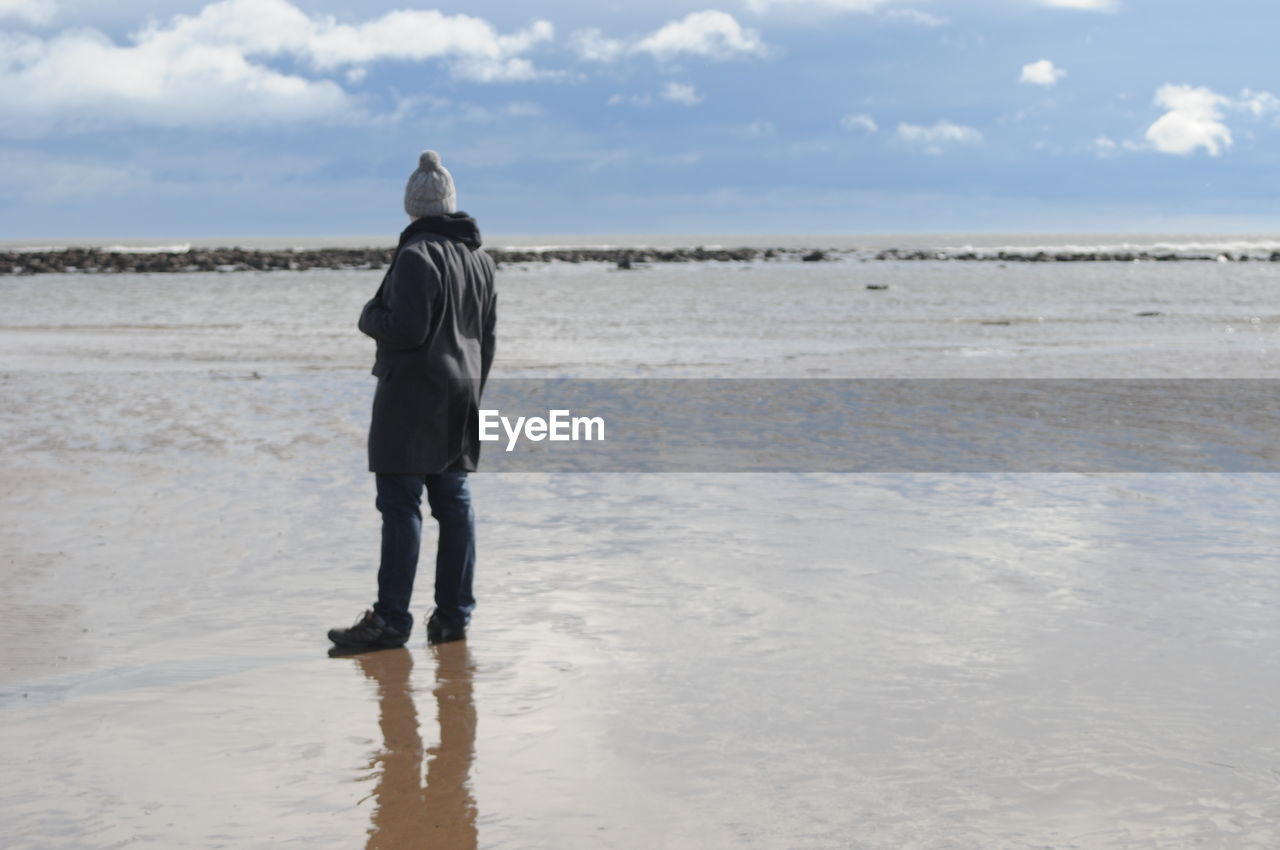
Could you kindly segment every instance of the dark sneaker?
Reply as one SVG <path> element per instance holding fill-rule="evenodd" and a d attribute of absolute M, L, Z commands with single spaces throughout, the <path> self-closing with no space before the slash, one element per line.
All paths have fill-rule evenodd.
<path fill-rule="evenodd" d="M 408 635 L 393 628 L 371 610 L 367 610 L 359 621 L 349 628 L 337 628 L 329 630 L 328 637 L 338 648 L 357 651 L 395 648 L 402 647 L 408 639 Z"/>
<path fill-rule="evenodd" d="M 426 625 L 428 644 L 439 644 L 465 640 L 466 635 L 465 628 L 448 624 L 444 622 L 433 612 Z"/>

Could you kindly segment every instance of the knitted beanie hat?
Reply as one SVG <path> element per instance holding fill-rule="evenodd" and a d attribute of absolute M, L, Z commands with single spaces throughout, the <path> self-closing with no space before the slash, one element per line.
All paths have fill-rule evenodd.
<path fill-rule="evenodd" d="M 404 205 L 406 213 L 414 217 L 437 216 L 456 211 L 456 194 L 452 178 L 448 170 L 442 166 L 439 154 L 431 149 L 420 154 L 419 168 L 410 175 L 405 190 Z"/>

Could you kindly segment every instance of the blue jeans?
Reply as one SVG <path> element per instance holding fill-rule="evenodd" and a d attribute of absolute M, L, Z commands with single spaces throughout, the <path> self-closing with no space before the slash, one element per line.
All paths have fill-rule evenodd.
<path fill-rule="evenodd" d="M 437 618 L 447 626 L 465 627 L 475 606 L 473 587 L 475 560 L 474 516 L 471 504 L 466 472 L 446 472 L 432 475 L 376 475 L 378 509 L 382 517 L 381 562 L 378 574 L 378 600 L 373 610 L 394 628 L 409 634 L 414 623 L 409 608 L 419 557 L 422 521 L 420 509 L 422 493 L 425 486 L 432 517 L 439 523 L 434 596 Z"/>

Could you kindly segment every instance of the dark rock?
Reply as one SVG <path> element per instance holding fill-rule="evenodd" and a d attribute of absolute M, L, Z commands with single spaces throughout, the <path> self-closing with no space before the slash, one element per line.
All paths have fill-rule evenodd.
<path fill-rule="evenodd" d="M 194 248 L 183 252 L 150 254 L 104 252 L 99 249 L 72 248 L 60 251 L 0 252 L 0 275 L 59 273 L 165 273 L 227 271 L 301 271 L 321 269 L 382 271 L 392 260 L 393 248 L 329 248 L 309 250 L 258 250 L 228 247 Z M 841 251 L 817 249 L 694 248 L 559 248 L 546 250 L 485 248 L 496 263 L 526 266 L 533 263 L 609 263 L 624 271 L 645 263 L 788 261 L 819 262 L 837 259 Z M 1259 259 L 1280 262 L 1280 250 L 1252 258 L 1247 254 L 1179 254 L 1172 252 L 1133 252 L 1004 250 L 987 252 L 968 250 L 953 253 L 931 249 L 885 249 L 872 255 L 863 253 L 857 257 L 862 261 L 999 262 L 1054 262 L 1213 261 L 1219 258 L 1239 262 Z"/>

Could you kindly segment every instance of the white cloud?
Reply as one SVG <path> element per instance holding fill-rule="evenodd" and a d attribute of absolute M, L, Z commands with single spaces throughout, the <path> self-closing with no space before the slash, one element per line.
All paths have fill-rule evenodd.
<path fill-rule="evenodd" d="M 1051 87 L 1068 74 L 1066 71 L 1057 67 L 1047 58 L 1023 65 L 1018 83 Z"/>
<path fill-rule="evenodd" d="M 697 93 L 695 87 L 691 84 L 678 83 L 673 81 L 667 83 L 660 96 L 665 100 L 687 106 L 692 106 L 702 101 L 703 97 Z"/>
<path fill-rule="evenodd" d="M 893 4 L 896 0 L 746 0 L 746 8 L 757 14 L 766 14 L 776 11 L 798 14 L 807 12 L 819 16 L 844 13 L 865 14 L 874 14 L 884 9 L 883 17 L 905 21 L 914 24 L 932 28 L 942 26 L 949 22 L 946 18 L 913 8 L 885 8 Z"/>
<path fill-rule="evenodd" d="M 694 85 L 671 81 L 667 83 L 657 96 L 658 99 L 687 106 L 693 106 L 703 101 L 703 96 L 698 93 Z M 641 95 L 631 95 L 615 94 L 610 96 L 607 101 L 608 105 L 615 106 L 626 104 L 638 107 L 645 108 L 652 106 L 655 100 L 655 95 L 646 93 Z"/>
<path fill-rule="evenodd" d="M 903 20 L 923 27 L 934 28 L 945 26 L 949 19 L 918 10 L 908 8 L 906 9 L 892 9 L 887 11 L 884 16 L 888 18 Z"/>
<path fill-rule="evenodd" d="M 1280 99 L 1268 91 L 1255 91 L 1245 87 L 1236 98 L 1220 94 L 1206 87 L 1166 84 L 1156 91 L 1154 102 L 1166 111 L 1145 130 L 1145 144 L 1127 140 L 1122 145 L 1129 150 L 1155 150 L 1162 153 L 1187 156 L 1202 148 L 1209 156 L 1218 157 L 1234 144 L 1234 135 L 1227 123 L 1226 112 L 1247 113 L 1254 120 L 1280 111 Z M 1253 138 L 1247 131 L 1246 138 Z"/>
<path fill-rule="evenodd" d="M 900 141 L 921 147 L 926 154 L 940 154 L 946 145 L 961 144 L 980 144 L 983 140 L 983 134 L 974 128 L 942 120 L 930 126 L 923 126 L 906 123 L 900 123 L 897 128 L 896 137 Z"/>
<path fill-rule="evenodd" d="M 295 56 L 308 62 L 319 71 L 383 60 L 423 61 L 433 59 L 451 59 L 455 74 L 484 81 L 527 78 L 534 73 L 526 60 L 515 57 L 554 35 L 550 22 L 537 21 L 528 29 L 509 35 L 499 35 L 487 21 L 465 15 L 447 15 L 435 10 L 395 11 L 356 25 L 337 23 L 331 16 L 310 17 L 286 0 L 222 0 L 206 6 L 196 16 L 178 16 L 165 26 L 153 24 L 136 36 L 139 46 L 149 46 L 173 53 L 208 46 L 222 46 L 236 49 L 247 56 Z"/>
<path fill-rule="evenodd" d="M 854 14 L 877 16 L 884 20 L 897 21 L 928 28 L 938 28 L 948 24 L 949 20 L 945 17 L 911 7 L 897 8 L 897 4 L 911 0 L 746 0 L 745 5 L 750 11 L 760 15 L 775 13 L 786 18 L 791 24 L 800 19 L 812 24 L 821 24 L 827 17 L 842 14 Z"/>
<path fill-rule="evenodd" d="M 538 103 L 530 101 L 515 101 L 507 104 L 504 111 L 507 116 L 512 117 L 524 118 L 541 117 L 545 114 L 543 107 Z"/>
<path fill-rule="evenodd" d="M 1268 92 L 1255 92 L 1246 88 L 1241 93 L 1240 98 L 1235 101 L 1235 105 L 1250 112 L 1255 117 L 1259 117 L 1265 113 L 1280 110 L 1280 99 Z"/>
<path fill-rule="evenodd" d="M 874 11 L 885 4 L 888 0 L 746 0 L 747 8 L 756 13 L 765 13 L 774 9 L 785 8 L 806 7 L 822 11 L 845 12 L 858 12 L 865 13 Z"/>
<path fill-rule="evenodd" d="M 740 129 L 740 134 L 748 138 L 765 138 L 775 136 L 777 131 L 776 125 L 771 121 L 762 119 L 751 122 Z"/>
<path fill-rule="evenodd" d="M 1105 136 L 1099 136 L 1094 141 L 1092 145 L 1094 152 L 1101 158 L 1107 158 L 1116 155 L 1119 149 L 1119 145 L 1111 139 Z"/>
<path fill-rule="evenodd" d="M 867 114 L 856 114 L 844 116 L 840 122 L 841 126 L 850 130 L 859 129 L 868 134 L 876 133 L 879 127 L 873 117 Z"/>
<path fill-rule="evenodd" d="M 0 193 L 23 203 L 40 204 L 63 204 L 105 197 L 118 199 L 147 186 L 150 175 L 135 165 L 94 162 L 88 157 L 65 159 L 54 155 L 20 150 L 0 149 L 0 157 L 7 166 L 0 171 Z"/>
<path fill-rule="evenodd" d="M 1055 7 L 1091 11 L 1113 11 L 1117 5 L 1116 0 L 1041 0 L 1045 5 Z"/>
<path fill-rule="evenodd" d="M 53 0 L 0 0 L 0 19 L 13 18 L 24 21 L 33 25 L 42 25 L 52 21 L 58 10 L 57 3 Z"/>
<path fill-rule="evenodd" d="M 643 95 L 629 95 L 615 94 L 610 96 L 607 102 L 609 106 L 615 106 L 623 104 L 629 104 L 640 107 L 647 107 L 652 105 L 652 96 L 647 94 Z"/>
<path fill-rule="evenodd" d="M 428 113 L 437 113 L 451 106 L 451 101 L 447 98 L 429 94 L 402 95 L 397 93 L 396 97 L 397 103 L 396 107 L 391 113 L 377 116 L 374 122 L 386 125 L 393 125 L 407 118 Z"/>
<path fill-rule="evenodd" d="M 588 61 L 611 62 L 619 58 L 626 53 L 628 48 L 622 41 L 605 37 L 597 27 L 576 31 L 571 37 L 570 42 L 572 46 L 581 58 Z"/>
<path fill-rule="evenodd" d="M 499 35 L 486 20 L 431 11 L 399 11 L 358 24 L 340 24 L 328 16 L 309 16 L 285 0 L 224 0 L 205 6 L 198 14 L 177 16 L 165 23 L 153 22 L 120 45 L 95 30 L 70 30 L 45 38 L 0 32 L 0 109 L 7 113 L 6 130 L 11 134 L 37 135 L 54 125 L 73 130 L 130 122 L 162 126 L 208 126 L 280 123 L 323 118 L 341 119 L 361 115 L 361 108 L 338 83 L 313 74 L 339 71 L 350 85 L 360 82 L 364 65 L 381 60 L 443 60 L 454 75 L 482 82 L 533 78 L 540 74 L 522 54 L 554 35 L 550 24 L 541 21 L 515 34 Z M 284 72 L 261 61 L 276 58 L 296 59 L 304 68 Z"/>
<path fill-rule="evenodd" d="M 1222 120 L 1222 108 L 1231 104 L 1229 99 L 1205 87 L 1195 87 L 1184 85 L 1165 85 L 1156 91 L 1155 103 L 1168 111 L 1146 129 L 1145 137 L 1160 152 L 1179 155 L 1188 155 L 1202 147 L 1211 156 L 1217 156 L 1233 143 L 1231 131 Z"/>
<path fill-rule="evenodd" d="M 693 12 L 682 19 L 671 21 L 646 36 L 625 40 L 608 38 L 597 28 L 578 30 L 570 38 L 571 46 L 582 60 L 606 63 L 614 62 L 629 54 L 645 53 L 659 60 L 667 60 L 685 54 L 719 60 L 748 56 L 764 56 L 768 50 L 755 30 L 742 27 L 732 15 L 718 11 Z"/>
<path fill-rule="evenodd" d="M 725 59 L 743 55 L 762 55 L 767 51 L 756 30 L 742 27 L 732 15 L 718 11 L 693 12 L 680 20 L 670 22 L 637 43 L 632 50 L 648 53 L 659 59 L 666 59 L 682 54 L 698 55 L 713 59 Z"/>
<path fill-rule="evenodd" d="M 482 123 L 490 123 L 504 117 L 511 118 L 535 118 L 544 116 L 544 110 L 540 104 L 529 101 L 508 102 L 503 108 L 495 110 L 474 104 L 462 105 L 451 115 L 438 116 L 435 123 L 440 124 L 454 119 L 465 122 Z M 439 99 L 438 102 L 430 104 L 432 108 L 438 111 L 449 105 L 447 99 Z"/>
<path fill-rule="evenodd" d="M 252 63 L 240 51 L 228 46 L 199 46 L 173 53 L 145 42 L 133 47 L 120 47 L 93 31 L 76 31 L 45 40 L 21 36 L 0 47 L 1 54 L 17 41 L 17 48 L 0 74 L 0 109 L 8 114 L 3 131 L 11 135 L 39 135 L 54 126 L 76 132 L 111 124 L 136 123 L 168 127 L 267 124 L 358 114 L 360 109 L 340 86 L 330 80 L 311 80 Z"/>

